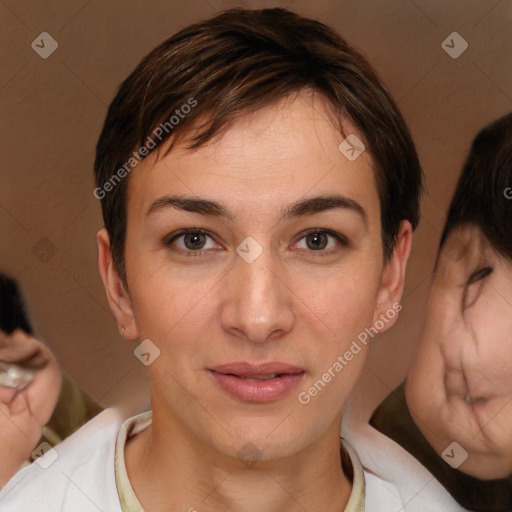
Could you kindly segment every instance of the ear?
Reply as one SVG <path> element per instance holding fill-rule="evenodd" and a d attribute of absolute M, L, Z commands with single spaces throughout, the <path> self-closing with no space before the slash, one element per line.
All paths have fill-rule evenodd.
<path fill-rule="evenodd" d="M 121 335 L 128 339 L 134 339 L 138 337 L 138 331 L 135 320 L 131 299 L 115 266 L 112 258 L 109 234 L 104 227 L 97 233 L 98 252 L 98 262 L 99 270 L 106 292 L 110 308 L 116 319 Z"/>
<path fill-rule="evenodd" d="M 403 293 L 405 282 L 405 274 L 412 243 L 412 227 L 409 221 L 403 220 L 401 224 L 390 259 L 386 263 L 382 272 L 380 286 L 377 297 L 377 302 L 373 320 L 373 326 L 379 319 L 385 328 L 379 329 L 380 332 L 384 332 L 395 323 L 398 317 L 395 313 L 402 309 L 400 302 Z M 382 323 L 381 315 L 385 315 L 386 321 Z M 388 313 L 393 310 L 392 318 Z"/>

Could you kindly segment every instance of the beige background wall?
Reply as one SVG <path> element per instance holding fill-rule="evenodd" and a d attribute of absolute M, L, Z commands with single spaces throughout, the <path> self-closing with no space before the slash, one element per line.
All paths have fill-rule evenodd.
<path fill-rule="evenodd" d="M 182 27 L 233 6 L 260 7 L 283 6 L 330 24 L 370 59 L 397 100 L 412 131 L 425 170 L 427 186 L 421 223 L 416 235 L 408 271 L 403 311 L 397 326 L 374 342 L 366 377 L 369 407 L 403 379 L 423 320 L 423 310 L 444 217 L 470 140 L 482 126 L 512 109 L 512 0 L 419 0 L 255 1 L 235 2 L 215 0 L 163 1 L 50 0 L 43 2 L 23 0 L 0 0 L 0 111 L 2 148 L 0 174 L 0 268 L 19 279 L 26 295 L 36 329 L 56 353 L 64 369 L 105 406 L 123 402 L 133 412 L 147 405 L 146 370 L 132 354 L 137 343 L 121 339 L 109 309 L 97 269 L 95 234 L 101 226 L 100 205 L 93 195 L 92 169 L 95 146 L 107 108 L 119 83 L 151 48 Z M 440 47 L 443 40 L 456 30 L 470 45 L 460 57 L 454 60 Z M 44 60 L 30 46 L 40 33 L 47 32 L 59 43 L 56 51 Z"/>

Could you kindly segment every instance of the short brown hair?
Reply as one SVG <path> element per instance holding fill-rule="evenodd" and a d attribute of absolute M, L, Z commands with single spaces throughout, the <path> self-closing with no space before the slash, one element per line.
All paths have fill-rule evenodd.
<path fill-rule="evenodd" d="M 201 119 L 207 119 L 191 139 L 190 149 L 197 148 L 228 128 L 240 116 L 257 110 L 303 89 L 312 89 L 325 99 L 340 127 L 343 119 L 349 120 L 358 130 L 371 156 L 380 200 L 384 257 L 389 259 L 402 220 L 410 220 L 414 230 L 419 222 L 419 198 L 422 187 L 422 172 L 411 135 L 396 105 L 365 58 L 333 30 L 321 23 L 281 8 L 259 10 L 235 9 L 226 11 L 213 18 L 185 28 L 159 45 L 144 58 L 120 86 L 109 108 L 97 146 L 94 171 L 97 188 L 94 193 L 101 201 L 104 224 L 110 236 L 114 264 L 125 282 L 124 249 L 126 229 L 126 193 L 127 179 L 121 179 L 130 171 L 126 165 L 137 148 L 143 149 L 156 130 L 193 99 L 195 106 L 176 123 L 167 122 L 166 132 L 156 147 L 173 137 L 168 151 Z"/>

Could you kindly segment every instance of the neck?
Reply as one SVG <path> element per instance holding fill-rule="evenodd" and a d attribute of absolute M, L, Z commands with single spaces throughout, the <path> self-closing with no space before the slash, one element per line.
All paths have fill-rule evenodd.
<path fill-rule="evenodd" d="M 153 415 L 152 425 L 131 439 L 125 447 L 125 458 L 128 475 L 133 488 L 143 508 L 148 511 L 157 510 L 164 512 L 179 510 L 194 512 L 194 510 L 250 512 L 256 510 L 298 512 L 320 510 L 324 512 L 340 512 L 344 510 L 349 498 L 352 486 L 343 471 L 340 452 L 339 421 L 315 442 L 300 452 L 278 460 L 260 460 L 253 465 L 245 465 L 239 460 L 225 455 L 205 444 L 177 424 L 162 424 L 158 415 Z"/>

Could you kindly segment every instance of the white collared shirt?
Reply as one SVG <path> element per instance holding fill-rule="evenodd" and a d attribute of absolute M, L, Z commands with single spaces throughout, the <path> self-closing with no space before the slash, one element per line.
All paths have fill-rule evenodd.
<path fill-rule="evenodd" d="M 148 427 L 153 419 L 150 411 L 125 420 L 118 410 L 111 408 L 103 411 L 63 442 L 47 452 L 34 463 L 18 472 L 0 492 L 0 512 L 143 512 L 142 508 L 129 481 L 124 460 L 124 449 L 127 439 Z M 349 454 L 353 466 L 354 480 L 346 512 L 382 512 L 381 504 L 386 502 L 386 496 L 390 493 L 389 485 L 370 474 L 365 473 L 354 450 L 346 441 L 341 439 Z M 368 508 L 369 502 L 379 504 Z"/>

